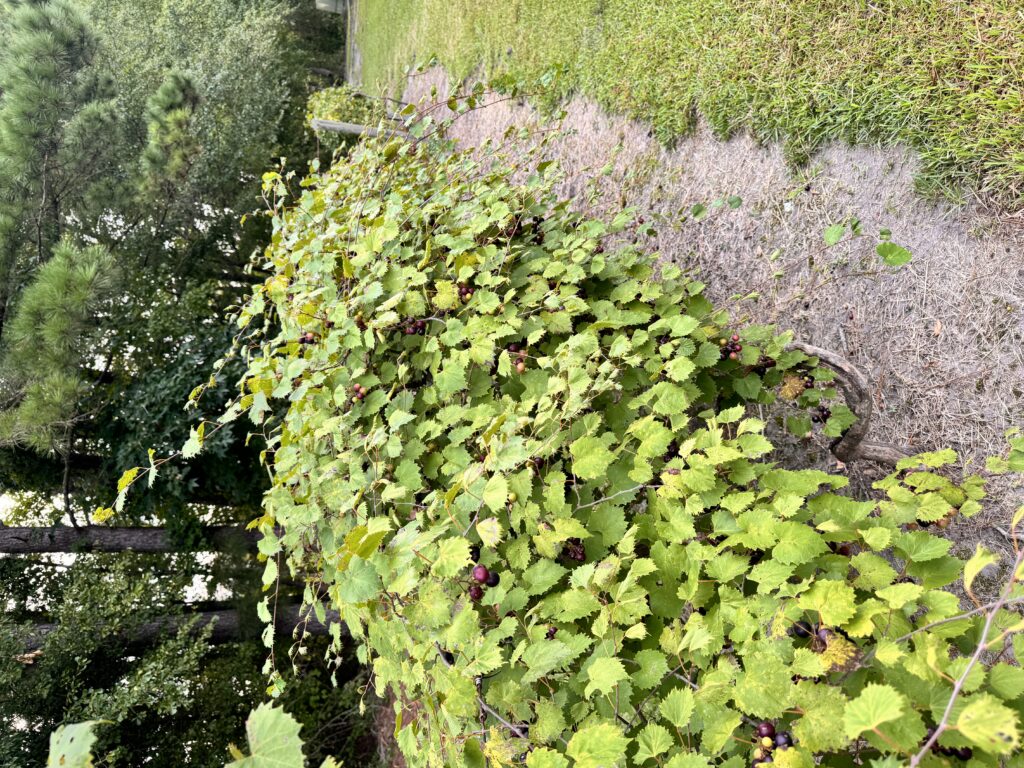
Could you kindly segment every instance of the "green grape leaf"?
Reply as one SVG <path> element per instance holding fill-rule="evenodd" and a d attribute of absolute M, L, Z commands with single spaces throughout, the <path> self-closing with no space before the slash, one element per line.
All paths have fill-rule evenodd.
<path fill-rule="evenodd" d="M 999 697 L 1006 701 L 1011 701 L 1019 698 L 1024 691 L 1024 669 L 1001 662 L 992 667 L 989 673 L 989 682 L 992 689 Z"/>
<path fill-rule="evenodd" d="M 715 754 L 721 752 L 730 742 L 733 734 L 743 721 L 740 714 L 727 707 L 720 707 L 715 711 L 705 716 L 704 723 L 702 747 Z"/>
<path fill-rule="evenodd" d="M 607 433 L 600 438 L 589 436 L 585 436 L 575 441 L 570 447 L 570 451 L 573 458 L 573 472 L 581 478 L 591 480 L 601 478 L 614 460 L 614 455 L 608 450 L 607 445 L 615 439 L 611 433 Z"/>
<path fill-rule="evenodd" d="M 670 724 L 681 730 L 685 730 L 689 723 L 694 711 L 694 693 L 688 688 L 679 687 L 674 689 L 664 697 L 659 708 L 660 713 Z"/>
<path fill-rule="evenodd" d="M 628 675 L 620 659 L 607 657 L 595 660 L 590 666 L 587 672 L 589 682 L 584 693 L 587 698 L 591 697 L 595 691 L 605 695 L 609 694 L 621 681 L 627 679 Z"/>
<path fill-rule="evenodd" d="M 492 511 L 504 510 L 508 497 L 508 485 L 505 476 L 501 474 L 495 474 L 489 478 L 483 491 L 482 499 L 485 505 Z"/>
<path fill-rule="evenodd" d="M 749 656 L 745 661 L 745 670 L 738 678 L 734 692 L 734 700 L 738 708 L 742 711 L 764 719 L 773 719 L 783 714 L 789 703 L 792 684 L 791 677 L 793 673 L 776 659 L 766 654 Z"/>
<path fill-rule="evenodd" d="M 867 731 L 873 731 L 883 724 L 901 718 L 906 708 L 906 698 L 889 685 L 869 684 L 863 689 L 858 697 L 847 704 L 844 712 L 843 719 L 846 735 L 852 739 Z"/>
<path fill-rule="evenodd" d="M 625 763 L 625 754 L 629 741 L 616 726 L 609 723 L 601 723 L 580 728 L 571 738 L 565 752 L 574 762 L 574 768 L 610 768 Z"/>
<path fill-rule="evenodd" d="M 665 655 L 660 651 L 653 649 L 644 649 L 636 653 L 634 660 L 639 665 L 640 669 L 632 674 L 632 681 L 635 686 L 645 689 L 652 688 L 660 684 L 668 674 L 669 670 Z"/>
<path fill-rule="evenodd" d="M 640 732 L 636 739 L 638 747 L 633 759 L 636 764 L 642 764 L 663 754 L 674 746 L 674 740 L 666 728 L 656 723 L 650 723 Z"/>
<path fill-rule="evenodd" d="M 841 626 L 855 616 L 856 608 L 856 594 L 853 588 L 844 582 L 836 581 L 818 581 L 798 599 L 798 606 L 805 610 L 817 611 L 823 624 L 830 626 Z"/>
<path fill-rule="evenodd" d="M 228 764 L 227 768 L 303 768 L 305 764 L 299 732 L 301 727 L 295 719 L 281 709 L 264 702 L 251 713 L 246 722 L 246 730 L 250 754 Z"/>
<path fill-rule="evenodd" d="M 568 768 L 569 763 L 563 755 L 549 748 L 538 748 L 530 751 L 526 762 L 527 768 Z"/>

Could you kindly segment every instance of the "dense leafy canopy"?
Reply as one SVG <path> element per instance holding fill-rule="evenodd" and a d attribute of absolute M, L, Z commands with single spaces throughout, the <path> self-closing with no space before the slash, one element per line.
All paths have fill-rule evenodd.
<path fill-rule="evenodd" d="M 339 27 L 304 2 L 108 2 L 104 0 L 0 1 L 0 394 L 0 485 L 5 497 L 3 525 L 83 524 L 126 466 L 147 461 L 149 450 L 169 450 L 185 441 L 191 421 L 181 402 L 232 342 L 224 311 L 249 289 L 248 254 L 266 242 L 268 226 L 241 226 L 242 214 L 259 202 L 259 174 L 275 156 L 303 157 L 314 149 L 302 120 L 313 65 L 331 63 L 339 46 Z M 110 721 L 97 730 L 97 763 L 105 765 L 222 765 L 226 744 L 242 736 L 244 716 L 264 691 L 251 551 L 226 551 L 200 557 L 202 523 L 240 523 L 257 510 L 265 476 L 242 428 L 220 432 L 202 458 L 163 471 L 150 494 L 137 496 L 119 519 L 120 524 L 162 525 L 179 552 L 162 555 L 61 554 L 0 557 L 0 681 L 0 765 L 39 764 L 51 729 L 74 719 Z M 141 647 L 129 642 L 136 627 L 208 608 L 243 608 L 241 642 L 210 647 L 203 633 L 170 632 Z M 331 734 L 336 707 L 315 711 L 297 695 L 302 722 Z M 39 647 L 27 653 L 25 643 L 41 627 L 49 628 Z"/>

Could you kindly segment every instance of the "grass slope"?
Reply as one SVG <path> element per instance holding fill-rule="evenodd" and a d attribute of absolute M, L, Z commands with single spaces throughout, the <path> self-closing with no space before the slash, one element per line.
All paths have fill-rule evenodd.
<path fill-rule="evenodd" d="M 762 141 L 782 141 L 791 160 L 800 163 L 824 141 L 838 139 L 853 143 L 907 143 L 921 153 L 920 182 L 925 192 L 985 191 L 1013 210 L 1024 206 L 1024 2 L 1016 0 L 501 0 L 357 0 L 365 87 L 372 88 L 395 83 L 407 65 L 436 55 L 454 76 L 465 77 L 478 69 L 528 82 L 554 70 L 558 98 L 578 91 L 614 111 L 650 122 L 666 143 L 686 133 L 701 114 L 722 138 L 746 128 Z"/>

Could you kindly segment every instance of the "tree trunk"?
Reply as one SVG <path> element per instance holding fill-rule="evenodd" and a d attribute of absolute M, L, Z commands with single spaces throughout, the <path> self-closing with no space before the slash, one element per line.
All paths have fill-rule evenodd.
<path fill-rule="evenodd" d="M 77 528 L 67 526 L 39 527 L 0 527 L 0 553 L 10 554 L 102 552 L 126 552 L 162 553 L 181 551 L 185 548 L 174 542 L 167 529 L 158 527 L 111 527 L 90 525 Z M 197 551 L 220 551 L 233 546 L 253 547 L 261 534 L 255 531 L 247 531 L 237 526 L 211 526 L 202 529 L 204 542 Z"/>
<path fill-rule="evenodd" d="M 233 609 L 186 614 L 181 616 L 161 618 L 137 627 L 127 639 L 131 648 L 140 648 L 154 645 L 164 638 L 171 636 L 192 619 L 199 617 L 192 629 L 196 632 L 212 624 L 212 630 L 208 641 L 213 645 L 246 639 L 245 630 L 249 625 L 244 623 L 238 611 Z M 328 626 L 319 622 L 308 608 L 304 613 L 300 606 L 289 605 L 277 607 L 275 627 L 278 633 L 292 632 L 299 626 L 306 635 L 328 635 Z M 23 646 L 27 655 L 42 648 L 48 635 L 59 629 L 59 624 L 36 624 L 23 635 Z M 328 610 L 325 618 L 328 623 L 339 621 L 339 612 Z M 31 658 L 23 658 L 23 663 L 31 663 Z"/>
<path fill-rule="evenodd" d="M 317 118 L 310 121 L 311 127 L 316 131 L 327 131 L 344 135 L 375 137 L 379 136 L 392 137 L 406 137 L 410 134 L 403 131 L 387 129 L 383 130 L 373 127 L 338 121 Z"/>

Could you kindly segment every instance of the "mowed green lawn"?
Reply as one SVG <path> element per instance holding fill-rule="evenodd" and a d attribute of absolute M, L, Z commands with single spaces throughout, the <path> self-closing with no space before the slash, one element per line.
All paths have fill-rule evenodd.
<path fill-rule="evenodd" d="M 746 128 L 763 141 L 782 141 L 791 160 L 801 162 L 825 141 L 836 139 L 863 144 L 908 143 L 922 154 L 921 184 L 926 192 L 960 193 L 979 189 L 1011 209 L 1024 208 L 1024 2 L 1017 0 L 356 0 L 366 89 L 395 85 L 408 65 L 435 57 L 457 78 L 473 74 L 504 75 L 529 83 L 554 72 L 552 99 L 580 92 L 616 112 L 649 121 L 666 143 L 686 133 L 700 115 L 723 137 Z"/>

